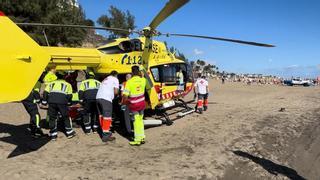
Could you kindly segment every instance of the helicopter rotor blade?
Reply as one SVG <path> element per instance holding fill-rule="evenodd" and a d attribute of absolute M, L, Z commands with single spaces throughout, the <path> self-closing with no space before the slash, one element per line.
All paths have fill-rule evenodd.
<path fill-rule="evenodd" d="M 152 30 L 155 30 L 159 25 L 162 21 L 163 21 L 173 13 L 188 2 L 191 0 L 169 0 L 171 1 L 167 2 L 165 6 L 152 21 L 149 26 Z"/>
<path fill-rule="evenodd" d="M 17 25 L 22 26 L 31 26 L 48 27 L 60 27 L 75 28 L 92 29 L 104 30 L 113 31 L 117 31 L 131 33 L 139 33 L 139 31 L 123 29 L 119 28 L 103 27 L 92 26 L 80 25 L 76 25 L 58 24 L 53 24 L 35 23 L 16 23 Z"/>
<path fill-rule="evenodd" d="M 208 39 L 209 39 L 221 41 L 224 41 L 236 43 L 251 45 L 255 46 L 268 47 L 276 47 L 273 45 L 267 44 L 254 42 L 248 41 L 239 40 L 233 39 L 222 38 L 218 37 L 214 37 L 198 35 L 182 34 L 172 34 L 169 33 L 165 34 L 161 34 L 159 35 L 164 35 L 168 37 L 171 36 L 189 37 L 199 38 Z"/>

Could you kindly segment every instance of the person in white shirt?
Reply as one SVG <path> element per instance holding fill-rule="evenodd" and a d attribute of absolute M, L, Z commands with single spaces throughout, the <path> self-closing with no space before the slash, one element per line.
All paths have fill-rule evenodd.
<path fill-rule="evenodd" d="M 117 71 L 112 71 L 111 74 L 102 81 L 96 96 L 98 109 L 99 111 L 99 118 L 100 126 L 102 130 L 102 141 L 104 142 L 111 141 L 115 140 L 115 139 L 110 131 L 110 129 L 112 122 L 112 106 L 113 108 L 112 102 L 114 98 L 114 96 L 118 94 L 119 92 L 119 81 L 117 77 L 118 74 Z"/>
<path fill-rule="evenodd" d="M 208 106 L 208 92 L 209 94 L 208 82 L 204 76 L 199 75 L 199 77 L 196 81 L 195 86 L 195 92 L 198 97 L 198 101 L 197 104 L 196 109 L 201 115 L 202 113 L 202 112 L 207 110 Z"/>

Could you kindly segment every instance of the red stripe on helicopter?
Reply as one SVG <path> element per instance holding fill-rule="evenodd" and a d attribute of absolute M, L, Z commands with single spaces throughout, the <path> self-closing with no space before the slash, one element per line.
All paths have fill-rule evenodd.
<path fill-rule="evenodd" d="M 5 16 L 5 15 L 1 10 L 0 12 L 0 16 Z"/>
<path fill-rule="evenodd" d="M 187 86 L 186 89 L 186 91 L 182 92 L 174 91 L 163 94 L 158 93 L 158 98 L 159 100 L 164 99 L 166 99 L 180 95 L 184 96 L 188 94 L 192 89 L 193 87 L 193 83 L 191 86 Z"/>
<path fill-rule="evenodd" d="M 193 88 L 194 87 L 194 83 L 193 82 L 191 86 L 187 86 L 186 90 L 183 94 L 183 95 L 187 95 Z"/>

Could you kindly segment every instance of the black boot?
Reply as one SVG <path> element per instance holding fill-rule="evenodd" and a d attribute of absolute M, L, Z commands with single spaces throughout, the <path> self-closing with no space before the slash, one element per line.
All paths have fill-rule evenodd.
<path fill-rule="evenodd" d="M 40 130 L 42 129 L 38 127 L 36 128 L 35 129 L 35 133 L 34 131 L 35 136 L 41 137 L 45 135 L 44 134 L 42 130 Z"/>
<path fill-rule="evenodd" d="M 75 131 L 73 131 L 69 134 L 67 134 L 67 138 L 70 139 L 76 136 L 76 135 Z"/>
<path fill-rule="evenodd" d="M 28 130 L 29 130 L 32 137 L 36 137 L 36 127 L 30 124 L 28 128 Z"/>
<path fill-rule="evenodd" d="M 102 141 L 104 142 L 113 141 L 115 140 L 115 137 L 113 137 L 111 132 L 107 133 L 103 133 L 102 137 Z"/>
<path fill-rule="evenodd" d="M 52 141 L 56 141 L 57 139 L 57 135 L 51 135 L 50 137 Z"/>
<path fill-rule="evenodd" d="M 89 135 L 91 132 L 91 127 L 85 127 L 85 130 L 84 131 L 86 135 Z"/>

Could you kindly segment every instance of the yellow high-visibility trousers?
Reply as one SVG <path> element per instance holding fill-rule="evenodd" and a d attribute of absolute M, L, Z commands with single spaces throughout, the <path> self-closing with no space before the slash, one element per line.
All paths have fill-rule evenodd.
<path fill-rule="evenodd" d="M 134 128 L 134 141 L 139 142 L 145 139 L 144 129 L 143 114 L 144 113 L 137 112 L 139 113 L 134 113 L 134 120 L 133 124 Z"/>

